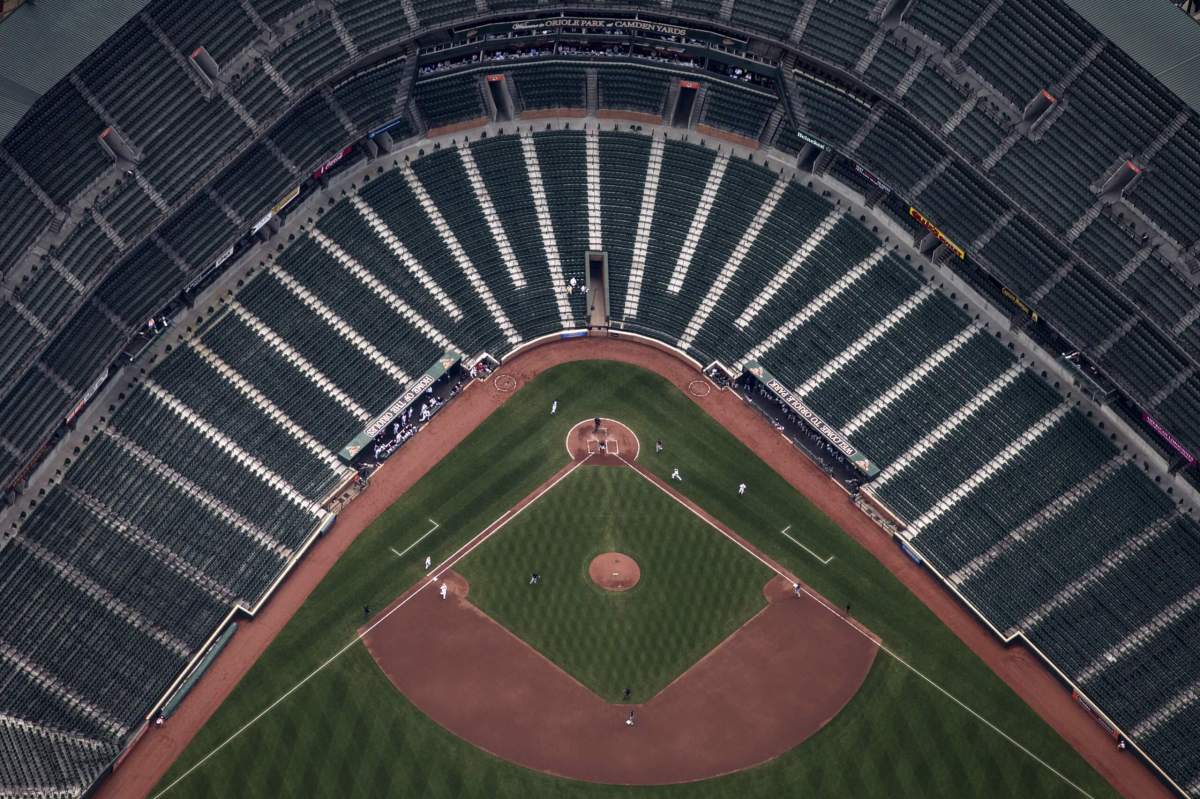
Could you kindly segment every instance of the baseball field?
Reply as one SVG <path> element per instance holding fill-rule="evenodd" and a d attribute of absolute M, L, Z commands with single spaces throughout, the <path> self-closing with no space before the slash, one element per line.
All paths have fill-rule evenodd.
<path fill-rule="evenodd" d="M 150 794 L 174 797 L 490 797 L 729 796 L 1116 797 L 1109 784 L 884 566 L 673 383 L 643 368 L 610 361 L 580 361 L 556 366 L 524 381 L 470 434 L 361 532 Z M 750 742 L 757 727 L 774 731 L 745 762 L 710 778 L 689 770 L 688 747 L 722 746 L 708 737 L 681 738 L 679 732 L 707 724 Z M 569 452 L 572 429 L 596 416 L 623 423 L 641 444 L 636 459 L 623 443 L 620 462 L 597 465 Z M 616 552 L 640 569 L 636 585 L 615 592 L 598 583 L 592 561 Z M 514 718 L 515 731 L 489 743 L 469 726 L 490 713 Z M 681 764 L 663 786 L 644 767 L 657 747 Z M 862 673 L 841 664 L 856 646 Z M 791 575 L 811 593 L 792 597 Z M 624 725 L 629 708 L 638 711 L 636 728 Z M 794 711 L 824 702 L 828 712 Z"/>

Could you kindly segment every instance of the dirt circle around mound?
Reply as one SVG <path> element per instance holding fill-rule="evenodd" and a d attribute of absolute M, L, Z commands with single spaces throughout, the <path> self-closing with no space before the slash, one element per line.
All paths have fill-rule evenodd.
<path fill-rule="evenodd" d="M 629 427 L 618 421 L 600 417 L 598 429 L 594 418 L 584 420 L 575 424 L 568 433 L 565 441 L 566 449 L 573 460 L 582 460 L 591 456 L 588 461 L 588 465 L 623 465 L 637 459 L 640 451 L 640 443 L 636 435 Z"/>
<path fill-rule="evenodd" d="M 588 574 L 593 583 L 606 591 L 617 592 L 627 591 L 637 585 L 641 576 L 640 567 L 633 558 L 618 552 L 607 552 L 593 558 L 588 567 Z"/>

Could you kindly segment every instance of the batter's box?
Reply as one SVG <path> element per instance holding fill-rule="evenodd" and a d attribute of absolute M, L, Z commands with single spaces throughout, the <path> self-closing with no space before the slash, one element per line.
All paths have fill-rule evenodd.
<path fill-rule="evenodd" d="M 619 445 L 616 438 L 608 438 L 608 427 L 602 427 L 598 432 L 589 436 L 587 444 L 589 454 L 600 454 L 619 455 Z"/>

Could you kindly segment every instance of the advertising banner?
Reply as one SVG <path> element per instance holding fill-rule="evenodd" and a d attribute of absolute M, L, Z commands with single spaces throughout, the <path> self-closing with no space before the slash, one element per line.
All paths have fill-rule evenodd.
<path fill-rule="evenodd" d="M 1018 295 L 1006 286 L 1001 286 L 1002 292 L 1007 299 L 1020 309 L 1023 313 L 1034 321 L 1038 321 L 1039 317 L 1036 311 L 1021 300 Z"/>
<path fill-rule="evenodd" d="M 1167 430 L 1156 420 L 1147 413 L 1143 411 L 1142 416 L 1142 420 L 1147 424 L 1178 454 L 1190 465 L 1194 465 L 1197 462 L 1195 456 Z"/>
<path fill-rule="evenodd" d="M 893 189 L 887 184 L 872 173 L 860 165 L 856 163 L 854 165 L 857 172 L 869 182 L 878 188 L 886 192 L 891 193 Z"/>
<path fill-rule="evenodd" d="M 272 207 L 271 212 L 273 214 L 278 214 L 293 200 L 299 195 L 301 188 L 300 186 L 296 186 L 291 190 L 277 203 Z"/>
<path fill-rule="evenodd" d="M 916 221 L 931 233 L 943 244 L 953 251 L 961 260 L 965 260 L 965 251 L 955 243 L 926 217 L 914 207 L 909 207 L 909 215 Z"/>
<path fill-rule="evenodd" d="M 489 24 L 460 29 L 456 33 L 472 38 L 507 35 L 534 35 L 543 32 L 579 31 L 598 34 L 646 34 L 721 43 L 726 45 L 746 42 L 745 38 L 694 28 L 637 18 L 573 17 L 557 17 Z"/>
<path fill-rule="evenodd" d="M 353 149 L 353 145 L 348 145 L 339 152 L 323 163 L 318 168 L 312 172 L 312 177 L 317 180 L 324 175 L 350 153 Z"/>

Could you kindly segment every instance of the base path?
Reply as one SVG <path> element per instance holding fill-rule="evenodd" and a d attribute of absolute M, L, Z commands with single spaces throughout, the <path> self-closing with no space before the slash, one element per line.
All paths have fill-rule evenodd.
<path fill-rule="evenodd" d="M 339 515 L 337 522 L 310 550 L 255 618 L 241 621 L 238 632 L 164 727 L 150 730 L 130 751 L 123 765 L 98 787 L 98 799 L 136 799 L 149 793 L 357 535 L 501 405 L 519 395 L 519 387 L 547 369 L 571 361 L 604 359 L 639 365 L 666 378 L 754 452 L 870 552 L 936 614 L 938 618 L 1128 799 L 1174 799 L 1175 795 L 1132 754 L 1117 752 L 1110 737 L 1071 699 L 1068 692 L 1028 649 L 1018 643 L 1007 647 L 985 629 L 929 572 L 916 565 L 867 517 L 857 509 L 842 490 L 733 391 L 715 391 L 697 398 L 686 390 L 698 376 L 697 368 L 669 351 L 636 340 L 602 337 L 552 341 L 505 361 L 502 374 L 513 377 L 499 390 L 490 383 L 475 383 L 434 417 L 429 427 L 394 454 L 372 478 L 370 488 Z M 275 697 L 261 697 L 264 705 Z"/>
<path fill-rule="evenodd" d="M 638 705 L 608 703 L 468 602 L 463 578 L 447 575 L 451 591 L 447 601 L 434 592 L 423 592 L 376 627 L 363 640 L 389 678 L 420 710 L 452 733 L 497 756 L 536 770 L 578 780 L 625 785 L 669 784 L 706 779 L 757 765 L 791 749 L 819 730 L 841 710 L 863 684 L 878 649 L 809 596 L 795 597 L 785 579 L 776 576 L 764 590 L 770 604 L 649 701 Z M 636 713 L 633 727 L 624 724 L 631 709 Z"/>

